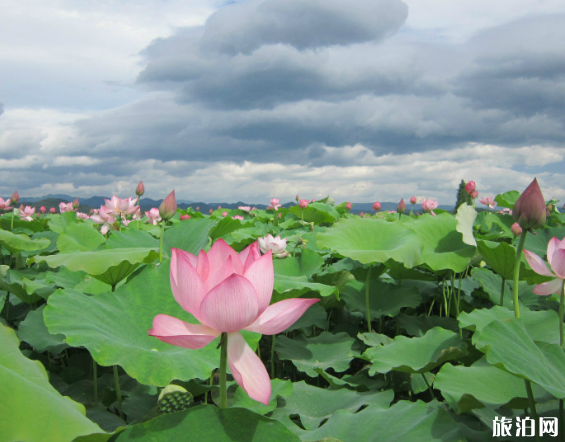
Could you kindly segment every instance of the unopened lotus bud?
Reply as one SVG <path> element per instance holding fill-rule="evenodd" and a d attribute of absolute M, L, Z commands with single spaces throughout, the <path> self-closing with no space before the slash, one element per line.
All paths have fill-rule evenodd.
<path fill-rule="evenodd" d="M 309 203 L 308 200 L 302 199 L 299 202 L 299 207 L 303 209 L 307 207 Z"/>
<path fill-rule="evenodd" d="M 410 198 L 410 203 L 414 205 L 415 204 L 417 203 L 417 198 L 414 196 Z"/>
<path fill-rule="evenodd" d="M 19 196 L 16 190 L 11 197 L 10 199 L 13 205 L 15 206 L 19 201 Z"/>
<path fill-rule="evenodd" d="M 56 211 L 55 207 L 51 207 L 50 209 L 50 213 L 56 213 Z"/>
<path fill-rule="evenodd" d="M 522 229 L 534 229 L 543 227 L 545 224 L 547 215 L 545 201 L 538 183 L 535 178 L 530 185 L 525 189 L 514 205 L 513 210 L 513 216 Z"/>
<path fill-rule="evenodd" d="M 351 202 L 347 202 L 346 206 L 345 207 L 348 211 L 351 210 L 352 206 Z"/>
<path fill-rule="evenodd" d="M 476 199 L 478 197 L 478 193 L 476 190 L 474 191 L 469 194 L 472 199 Z"/>
<path fill-rule="evenodd" d="M 514 236 L 517 237 L 521 236 L 522 234 L 522 229 L 518 223 L 516 221 L 511 227 L 511 231 Z"/>
<path fill-rule="evenodd" d="M 298 194 L 297 194 L 295 198 L 298 203 L 300 199 L 300 198 Z"/>
<path fill-rule="evenodd" d="M 209 210 L 209 211 L 210 216 L 213 212 L 213 210 L 211 207 Z"/>
<path fill-rule="evenodd" d="M 183 221 L 181 220 L 186 220 L 191 218 L 190 215 L 186 214 L 182 215 L 180 215 L 180 220 Z"/>
<path fill-rule="evenodd" d="M 79 207 L 80 203 L 79 204 L 79 199 L 77 198 L 73 201 L 72 206 L 75 210 L 76 209 Z"/>
<path fill-rule="evenodd" d="M 159 213 L 162 219 L 167 220 L 173 217 L 176 213 L 177 209 L 177 206 L 174 189 L 162 202 L 159 208 Z"/>
<path fill-rule="evenodd" d="M 397 205 L 397 212 L 400 214 L 404 213 L 406 210 L 406 205 L 403 198 Z"/>
<path fill-rule="evenodd" d="M 196 208 L 197 211 L 200 211 L 200 207 L 198 205 Z"/>
<path fill-rule="evenodd" d="M 141 197 L 144 193 L 145 191 L 144 186 L 142 181 L 140 181 L 136 188 L 136 190 L 135 192 L 138 197 Z"/>
<path fill-rule="evenodd" d="M 364 212 L 360 212 L 359 216 L 362 218 L 364 217 L 365 213 Z"/>
<path fill-rule="evenodd" d="M 381 210 L 381 206 L 380 202 L 375 202 L 372 207 L 375 212 L 379 212 L 377 211 Z"/>
<path fill-rule="evenodd" d="M 465 186 L 465 190 L 469 195 L 476 190 L 476 183 L 473 181 L 468 181 Z"/>
<path fill-rule="evenodd" d="M 40 211 L 43 215 L 46 211 L 46 210 L 45 206 L 41 206 L 40 209 Z"/>
<path fill-rule="evenodd" d="M 223 212 L 222 213 L 222 217 L 225 217 L 229 214 L 225 211 Z"/>

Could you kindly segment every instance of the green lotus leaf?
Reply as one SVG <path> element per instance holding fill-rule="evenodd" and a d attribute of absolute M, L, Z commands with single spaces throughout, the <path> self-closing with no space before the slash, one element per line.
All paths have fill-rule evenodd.
<path fill-rule="evenodd" d="M 63 396 L 53 388 L 49 382 L 46 370 L 39 361 L 32 361 L 24 357 L 19 350 L 19 342 L 13 330 L 0 324 L 0 394 L 2 398 L 0 405 L 0 427 L 2 431 L 2 440 L 9 441 L 44 441 L 49 442 L 70 441 L 79 436 L 95 433 L 105 433 L 99 427 L 85 416 L 85 410 L 83 405 Z"/>
<path fill-rule="evenodd" d="M 288 211 L 306 222 L 313 222 L 316 224 L 327 223 L 331 224 L 335 222 L 341 217 L 333 206 L 327 204 L 315 202 L 317 203 L 311 203 L 304 209 L 300 208 L 298 205 L 290 207 Z"/>
<path fill-rule="evenodd" d="M 513 280 L 513 270 L 516 257 L 516 249 L 506 242 L 496 243 L 488 241 L 478 241 L 478 248 L 481 256 L 490 267 L 503 278 L 507 280 Z"/>
<path fill-rule="evenodd" d="M 421 263 L 420 255 L 422 248 L 421 242 L 416 235 L 403 224 L 396 222 L 390 222 L 380 219 L 372 219 L 353 218 L 340 220 L 333 227 L 317 234 L 316 239 L 319 247 L 330 249 L 342 256 L 357 260 L 364 264 L 371 264 L 384 263 L 390 259 L 402 263 L 407 267 L 412 267 Z"/>
<path fill-rule="evenodd" d="M 433 327 L 422 337 L 409 338 L 402 336 L 397 336 L 390 344 L 372 347 L 366 350 L 364 356 L 373 363 L 369 371 L 370 376 L 376 373 L 386 373 L 390 371 L 398 371 L 410 373 L 425 373 L 449 360 L 455 359 L 463 355 L 463 342 L 457 333 L 437 327 Z"/>
<path fill-rule="evenodd" d="M 31 239 L 28 235 L 22 234 L 17 234 L 4 230 L 0 230 L 0 246 L 3 246 L 11 252 L 30 251 L 36 251 L 44 249 L 50 245 L 50 241 L 46 238 L 42 238 L 35 240 Z"/>
<path fill-rule="evenodd" d="M 512 209 L 516 201 L 520 196 L 520 192 L 513 190 L 500 194 L 498 194 L 495 198 L 496 203 L 497 201 L 498 206 L 507 208 Z"/>
<path fill-rule="evenodd" d="M 18 335 L 21 340 L 26 342 L 32 346 L 36 351 L 41 352 L 48 350 L 54 355 L 58 354 L 68 346 L 65 342 L 65 336 L 58 334 L 56 335 L 50 334 L 45 324 L 43 316 L 43 311 L 46 305 L 43 305 L 31 312 L 26 316 L 25 320 L 20 323 L 18 329 Z"/>
<path fill-rule="evenodd" d="M 474 207 L 467 205 L 467 203 L 463 203 L 457 210 L 455 217 L 457 223 L 456 230 L 461 233 L 463 238 L 463 242 L 469 245 L 473 246 L 477 245 L 473 232 L 473 228 L 474 222 L 477 216 L 477 213 Z"/>
<path fill-rule="evenodd" d="M 106 241 L 105 237 L 91 225 L 83 223 L 74 223 L 68 225 L 63 233 L 59 234 L 57 241 L 57 247 L 61 253 L 68 253 L 80 251 L 91 251 L 96 249 Z"/>
<path fill-rule="evenodd" d="M 207 379 L 213 369 L 218 367 L 220 358 L 219 353 L 214 342 L 199 350 L 190 350 L 164 343 L 148 335 L 154 318 L 158 314 L 167 314 L 191 322 L 196 323 L 193 317 L 182 309 L 174 299 L 170 288 L 169 273 L 169 260 L 158 266 L 147 266 L 138 274 L 115 291 L 93 296 L 88 296 L 69 289 L 59 290 L 50 297 L 44 313 L 45 323 L 51 333 L 60 333 L 66 336 L 66 342 L 73 347 L 83 346 L 87 348 L 95 360 L 102 366 L 120 365 L 130 376 L 147 385 L 165 386 L 173 380 Z"/>
<path fill-rule="evenodd" d="M 163 251 L 165 255 L 169 255 L 172 247 L 187 251 L 197 256 L 199 251 L 206 248 L 209 244 L 209 232 L 218 221 L 206 218 L 205 219 L 192 219 L 178 222 L 173 226 L 165 230 L 165 234 L 163 240 Z"/>
<path fill-rule="evenodd" d="M 285 442 L 300 442 L 299 438 L 293 434 L 281 423 L 242 408 L 232 408 L 222 409 L 209 405 L 201 405 L 187 410 L 163 415 L 146 422 L 130 426 L 110 440 L 114 442 L 165 442 L 191 440 L 198 441 L 231 442 L 264 442 L 268 441 Z"/>

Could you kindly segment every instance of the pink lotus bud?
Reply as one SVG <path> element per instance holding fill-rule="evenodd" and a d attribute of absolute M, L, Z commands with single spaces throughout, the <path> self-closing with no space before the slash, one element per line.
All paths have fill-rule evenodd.
<path fill-rule="evenodd" d="M 80 203 L 79 204 L 79 199 L 77 198 L 73 201 L 72 206 L 74 209 L 78 208 Z"/>
<path fill-rule="evenodd" d="M 299 207 L 303 209 L 307 207 L 309 203 L 308 200 L 302 199 L 299 202 Z"/>
<path fill-rule="evenodd" d="M 400 199 L 402 200 L 398 203 L 397 210 L 397 212 L 401 214 L 405 212 L 406 208 L 406 203 L 405 205 L 404 199 Z"/>
<path fill-rule="evenodd" d="M 167 220 L 173 217 L 176 213 L 177 209 L 177 206 L 174 189 L 162 202 L 159 208 L 159 213 L 162 219 Z"/>
<path fill-rule="evenodd" d="M 16 190 L 11 197 L 10 199 L 13 205 L 15 206 L 19 201 L 19 196 Z"/>
<path fill-rule="evenodd" d="M 478 197 L 478 193 L 476 190 L 474 191 L 469 194 L 472 199 L 474 199 Z"/>
<path fill-rule="evenodd" d="M 312 203 L 315 203 L 316 201 L 315 197 L 314 199 L 311 200 Z"/>
<path fill-rule="evenodd" d="M 210 216 L 213 212 L 213 210 L 211 207 L 209 210 L 209 211 Z"/>
<path fill-rule="evenodd" d="M 534 179 L 517 200 L 513 208 L 513 216 L 522 229 L 533 229 L 543 227 L 546 221 L 546 204 L 540 188 L 536 179 Z"/>
<path fill-rule="evenodd" d="M 352 206 L 351 202 L 348 202 L 345 207 L 347 211 L 351 210 Z"/>
<path fill-rule="evenodd" d="M 222 208 L 221 205 L 218 205 L 218 209 L 221 209 Z"/>
<path fill-rule="evenodd" d="M 45 206 L 41 206 L 40 209 L 40 211 L 43 215 L 46 211 L 46 210 Z"/>
<path fill-rule="evenodd" d="M 183 221 L 181 220 L 186 220 L 191 218 L 190 215 L 186 214 L 182 215 L 180 215 L 180 220 Z"/>
<path fill-rule="evenodd" d="M 378 212 L 381 208 L 381 206 L 380 202 L 375 202 L 372 207 L 375 212 Z"/>
<path fill-rule="evenodd" d="M 223 213 L 222 211 L 222 216 L 225 217 L 229 214 L 225 211 Z"/>
<path fill-rule="evenodd" d="M 279 219 L 283 218 L 282 217 L 282 213 L 279 213 L 278 216 Z"/>
<path fill-rule="evenodd" d="M 414 205 L 415 204 L 417 203 L 417 198 L 414 196 L 410 198 L 410 203 Z"/>
<path fill-rule="evenodd" d="M 465 191 L 469 194 L 470 194 L 476 190 L 476 184 L 474 181 L 470 181 L 466 183 L 465 187 Z"/>
<path fill-rule="evenodd" d="M 300 198 L 298 194 L 297 194 L 295 198 L 298 203 L 300 199 Z"/>
<path fill-rule="evenodd" d="M 364 212 L 360 212 L 359 216 L 362 218 L 364 217 L 365 213 Z"/>
<path fill-rule="evenodd" d="M 55 207 L 51 207 L 50 209 L 50 213 L 56 213 L 56 211 Z"/>
<path fill-rule="evenodd" d="M 197 211 L 200 211 L 200 207 L 198 205 L 196 208 Z"/>
<path fill-rule="evenodd" d="M 511 227 L 511 231 L 515 238 L 521 236 L 522 232 L 522 228 L 520 226 L 516 221 Z"/>
<path fill-rule="evenodd" d="M 144 186 L 142 181 L 140 181 L 136 188 L 135 194 L 139 197 L 143 195 L 145 191 Z"/>

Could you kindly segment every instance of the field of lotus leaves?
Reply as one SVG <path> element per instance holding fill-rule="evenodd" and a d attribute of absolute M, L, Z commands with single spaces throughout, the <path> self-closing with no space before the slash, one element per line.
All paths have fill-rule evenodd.
<path fill-rule="evenodd" d="M 75 210 L 25 217 L 25 208 L 6 210 L 0 219 L 0 442 L 208 441 L 267 442 L 464 441 L 515 440 L 515 426 L 508 438 L 496 433 L 495 419 L 557 417 L 559 436 L 537 434 L 538 439 L 558 440 L 564 435 L 565 355 L 563 348 L 563 283 L 565 276 L 565 216 L 530 186 L 525 192 L 511 191 L 496 196 L 497 209 L 479 209 L 463 203 L 455 214 L 437 209 L 421 214 L 410 204 L 404 213 L 380 211 L 362 216 L 350 213 L 350 204 L 336 204 L 329 198 L 315 202 L 301 201 L 289 208 L 274 205 L 267 209 L 218 209 L 210 213 L 177 209 L 172 193 L 163 203 L 160 211 L 135 220 L 132 199 L 107 201 L 116 212 L 102 208 L 98 219 L 79 216 Z M 281 330 L 273 326 L 269 335 L 242 329 L 268 330 L 247 322 L 225 329 L 215 314 L 246 314 L 251 302 L 241 308 L 239 288 L 257 285 L 272 263 L 274 277 L 271 304 L 297 298 L 319 301 L 287 301 L 281 305 L 305 305 Z M 214 254 L 227 253 L 218 281 L 233 280 L 234 301 L 207 286 L 201 308 L 189 312 L 176 301 L 197 282 L 184 279 L 178 259 L 186 259 L 192 272 L 213 274 Z M 214 333 L 202 348 L 193 349 L 162 342 L 163 333 L 176 334 L 153 323 L 157 315 L 168 315 Z M 226 375 L 221 335 L 240 329 L 254 361 L 252 374 L 245 364 L 237 366 L 237 376 Z M 250 384 L 268 372 L 270 392 L 257 380 L 258 394 Z M 254 250 L 262 273 L 247 271 Z M 210 256 L 210 270 L 201 269 L 201 249 Z M 265 309 L 253 307 L 253 319 Z M 228 362 L 236 364 L 231 349 Z"/>

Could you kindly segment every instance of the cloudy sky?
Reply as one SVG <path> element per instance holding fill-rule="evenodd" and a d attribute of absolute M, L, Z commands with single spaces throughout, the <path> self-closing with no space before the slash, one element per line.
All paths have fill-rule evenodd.
<path fill-rule="evenodd" d="M 0 0 L 0 196 L 9 197 L 16 189 L 23 197 L 60 193 L 76 196 L 131 196 L 140 178 L 145 182 L 146 196 L 159 199 L 175 188 L 178 199 L 218 202 L 244 201 L 267 204 L 272 196 L 288 202 L 297 194 L 308 199 L 332 195 L 336 201 L 395 201 L 415 195 L 435 198 L 442 204 L 453 204 L 460 179 L 475 180 L 481 197 L 511 190 L 523 190 L 536 175 L 546 198 L 565 200 L 565 2 L 561 0 L 245 0 Z"/>

